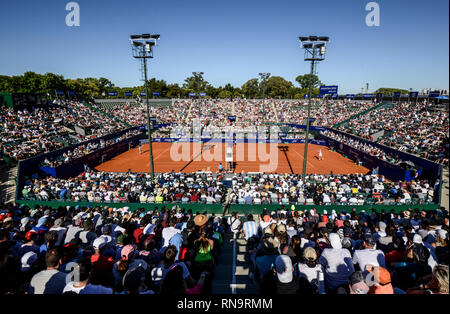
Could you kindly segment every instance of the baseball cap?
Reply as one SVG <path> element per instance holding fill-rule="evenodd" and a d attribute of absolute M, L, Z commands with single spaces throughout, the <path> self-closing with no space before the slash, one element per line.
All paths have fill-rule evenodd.
<path fill-rule="evenodd" d="M 316 250 L 312 247 L 306 247 L 303 253 L 303 256 L 305 260 L 310 261 L 315 261 L 317 258 L 317 254 Z"/>
<path fill-rule="evenodd" d="M 59 218 L 55 220 L 54 223 L 54 227 L 60 227 L 63 223 L 63 219 L 61 218 Z"/>
<path fill-rule="evenodd" d="M 290 283 L 293 279 L 293 269 L 292 262 L 290 257 L 286 255 L 281 255 L 276 258 L 275 263 L 276 270 L 277 272 L 277 276 L 278 280 L 282 283 Z"/>
<path fill-rule="evenodd" d="M 38 233 L 34 230 L 29 230 L 25 235 L 26 240 L 30 241 L 32 236 Z"/>
<path fill-rule="evenodd" d="M 286 226 L 283 224 L 279 224 L 277 227 L 277 231 L 280 233 L 285 233 L 286 231 Z"/>
<path fill-rule="evenodd" d="M 391 276 L 388 270 L 387 269 L 380 266 L 376 266 L 369 270 L 374 276 L 374 280 L 378 283 L 382 285 L 386 285 L 390 283 L 391 283 Z"/>
<path fill-rule="evenodd" d="M 25 226 L 31 221 L 30 217 L 25 217 L 21 219 L 21 226 Z"/>
<path fill-rule="evenodd" d="M 137 247 L 134 245 L 127 245 L 123 247 L 121 253 L 122 260 L 128 260 L 133 257 L 134 257 L 135 252 Z"/>

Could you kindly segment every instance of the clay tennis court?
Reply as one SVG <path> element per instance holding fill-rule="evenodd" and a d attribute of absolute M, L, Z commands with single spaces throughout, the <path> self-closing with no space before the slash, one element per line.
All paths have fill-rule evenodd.
<path fill-rule="evenodd" d="M 226 170 L 228 168 L 225 159 L 226 147 L 230 144 L 220 143 L 153 143 L 154 169 L 156 173 L 171 171 L 189 173 L 200 171 L 218 172 L 220 162 Z M 268 144 L 247 143 L 243 144 L 235 144 L 233 150 L 236 173 L 245 172 L 285 173 L 301 173 L 303 165 L 304 144 Z M 336 174 L 368 173 L 369 169 L 357 165 L 352 161 L 324 146 L 308 144 L 307 173 L 320 174 L 329 174 L 331 171 Z M 130 168 L 132 172 L 150 172 L 149 151 L 149 144 L 143 145 L 141 155 L 138 147 L 119 155 L 95 168 L 99 171 L 112 172 L 127 172 Z M 318 160 L 319 149 L 321 149 L 324 160 Z M 264 152 L 265 147 L 266 156 L 259 151 Z"/>

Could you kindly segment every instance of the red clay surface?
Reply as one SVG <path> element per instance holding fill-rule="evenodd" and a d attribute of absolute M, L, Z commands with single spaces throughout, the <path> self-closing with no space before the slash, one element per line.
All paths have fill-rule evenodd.
<path fill-rule="evenodd" d="M 225 153 L 227 144 L 211 143 L 202 144 L 192 143 L 153 143 L 154 169 L 155 173 L 172 171 L 190 173 L 198 171 L 208 171 L 217 172 L 220 162 L 226 170 Z M 287 173 L 301 173 L 303 165 L 304 144 L 263 144 L 248 143 L 234 145 L 235 172 L 239 174 L 242 170 L 246 172 Z M 351 160 L 346 158 L 338 153 L 331 151 L 328 147 L 308 144 L 307 174 L 330 174 L 331 170 L 335 174 L 341 174 L 368 173 L 369 169 L 357 165 Z M 149 149 L 148 144 L 142 146 L 142 154 L 139 154 L 139 148 L 137 147 L 118 156 L 96 167 L 98 171 L 113 172 L 127 172 L 130 168 L 132 172 L 150 172 Z M 321 149 L 324 160 L 318 160 L 319 149 Z M 266 159 L 259 150 L 267 154 Z M 185 157 L 181 158 L 183 151 Z"/>

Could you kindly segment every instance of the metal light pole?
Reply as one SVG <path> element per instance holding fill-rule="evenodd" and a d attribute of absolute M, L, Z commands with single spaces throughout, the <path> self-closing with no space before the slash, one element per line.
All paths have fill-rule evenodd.
<path fill-rule="evenodd" d="M 148 87 L 147 72 L 147 59 L 153 58 L 153 46 L 156 46 L 156 43 L 160 36 L 160 35 L 141 34 L 143 35 L 131 35 L 130 38 L 132 46 L 133 57 L 137 59 L 141 59 L 141 74 L 145 83 L 146 95 L 147 126 L 148 132 L 149 147 L 150 157 L 150 167 L 152 181 L 154 178 L 154 167 L 152 147 L 152 122 L 150 118 L 149 93 Z"/>
<path fill-rule="evenodd" d="M 200 116 L 201 109 L 200 102 L 199 89 L 200 81 L 204 80 L 203 79 L 203 76 L 204 72 L 192 72 L 193 76 L 194 75 L 196 83 L 196 95 L 198 103 L 199 109 L 199 118 Z"/>
<path fill-rule="evenodd" d="M 310 78 L 315 72 L 315 67 L 316 63 L 325 59 L 326 43 L 329 42 L 329 37 L 321 36 L 311 36 L 307 37 L 299 37 L 303 49 L 305 49 L 305 54 L 304 61 L 311 61 Z M 302 178 L 303 182 L 305 181 L 307 161 L 307 157 L 309 137 L 310 122 L 311 102 L 313 87 L 311 82 L 309 88 L 308 109 L 306 129 L 305 147 L 303 163 Z"/>
<path fill-rule="evenodd" d="M 263 83 L 263 121 L 262 121 L 264 125 L 265 119 L 265 97 L 266 85 L 266 81 L 270 76 L 272 74 L 268 73 L 259 73 L 259 75 Z"/>

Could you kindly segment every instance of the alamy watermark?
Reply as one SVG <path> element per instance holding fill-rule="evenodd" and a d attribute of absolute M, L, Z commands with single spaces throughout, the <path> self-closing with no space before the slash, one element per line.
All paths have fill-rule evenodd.
<path fill-rule="evenodd" d="M 369 12 L 366 17 L 365 21 L 367 26 L 370 27 L 379 27 L 380 25 L 380 7 L 378 3 L 376 2 L 370 2 L 366 4 L 365 10 Z"/>
<path fill-rule="evenodd" d="M 66 15 L 65 21 L 67 26 L 71 27 L 76 26 L 80 26 L 80 7 L 78 3 L 76 2 L 70 2 L 66 4 L 65 10 L 70 12 Z"/>

